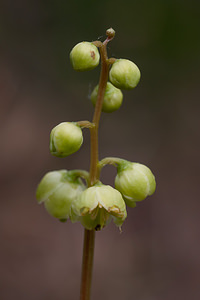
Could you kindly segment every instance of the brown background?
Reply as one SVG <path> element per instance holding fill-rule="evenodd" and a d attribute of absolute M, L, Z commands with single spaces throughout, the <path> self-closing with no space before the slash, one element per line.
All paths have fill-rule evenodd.
<path fill-rule="evenodd" d="M 192 0 L 144 1 L 78 1 L 74 2 L 35 0 L 1 0 L 0 21 L 0 135 L 1 144 L 0 169 L 1 198 L 0 203 L 0 300 L 50 300 L 79 299 L 83 230 L 80 224 L 60 223 L 48 215 L 42 206 L 36 204 L 35 191 L 39 180 L 49 170 L 62 169 L 89 168 L 89 133 L 84 129 L 84 143 L 80 151 L 64 159 L 52 157 L 49 153 L 49 133 L 54 126 L 63 121 L 91 120 L 93 109 L 88 97 L 98 80 L 99 68 L 87 73 L 76 73 L 69 63 L 69 52 L 74 45 L 82 40 L 91 41 L 105 35 L 105 30 L 111 26 L 116 30 L 116 38 L 109 46 L 109 56 L 130 58 L 139 66 L 142 74 L 141 82 L 135 90 L 124 93 L 124 102 L 120 110 L 112 114 L 103 114 L 100 130 L 100 157 L 117 156 L 149 166 L 157 177 L 157 192 L 134 209 L 128 209 L 128 217 L 124 224 L 122 235 L 113 224 L 96 234 L 96 244 L 92 299 L 182 300 L 187 299 L 196 300 L 200 298 L 199 276 L 200 271 L 199 212 L 200 126 L 199 109 L 200 41 L 199 37 L 200 19 L 200 2 Z M 107 166 L 102 173 L 102 182 L 113 185 L 115 169 Z"/>

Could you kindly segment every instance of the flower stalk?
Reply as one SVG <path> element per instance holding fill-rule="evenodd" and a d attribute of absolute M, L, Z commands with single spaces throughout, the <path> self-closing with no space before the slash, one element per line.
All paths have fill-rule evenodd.
<path fill-rule="evenodd" d="M 95 230 L 89 230 L 85 229 L 84 236 L 83 259 L 82 257 L 82 275 L 80 296 L 80 300 L 88 300 L 90 299 L 90 295 L 92 279 L 93 261 L 94 254 L 95 236 Z"/>
<path fill-rule="evenodd" d="M 99 162 L 98 153 L 98 132 L 104 96 L 109 73 L 109 66 L 106 47 L 109 40 L 112 40 L 107 38 L 104 43 L 95 44 L 99 46 L 101 61 L 101 69 L 97 99 L 92 123 L 93 125 L 90 129 L 91 144 L 90 153 L 90 173 L 89 186 L 93 186 L 99 179 L 99 170 L 98 166 Z M 85 229 L 84 238 L 84 242 L 82 264 L 82 272 L 81 287 L 80 300 L 89 300 L 90 298 L 91 283 L 92 279 L 93 260 L 94 254 L 95 234 L 95 230 L 89 230 Z"/>

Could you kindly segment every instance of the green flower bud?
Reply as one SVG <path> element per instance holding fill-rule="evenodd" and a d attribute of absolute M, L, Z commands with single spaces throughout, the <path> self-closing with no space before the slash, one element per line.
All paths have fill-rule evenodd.
<path fill-rule="evenodd" d="M 82 193 L 85 188 L 85 186 L 79 178 L 74 181 L 74 177 L 70 176 L 70 172 L 64 170 L 60 170 L 56 171 L 49 172 L 44 176 L 39 184 L 37 189 L 36 196 L 38 203 L 44 202 L 45 207 L 49 214 L 61 220 L 62 221 L 68 219 L 71 214 L 71 207 L 72 203 L 77 197 L 81 193 Z"/>
<path fill-rule="evenodd" d="M 77 200 L 72 203 L 72 208 L 75 213 L 80 216 L 80 221 L 85 228 L 89 230 L 95 229 L 96 230 L 101 230 L 112 218 L 117 226 L 121 226 L 127 215 L 125 203 L 123 199 L 121 194 L 115 189 L 108 185 L 103 185 L 100 183 L 96 185 L 88 188 L 81 194 L 79 196 Z"/>
<path fill-rule="evenodd" d="M 155 190 L 156 186 L 155 178 L 150 169 L 144 165 L 137 163 L 133 163 L 126 161 L 122 161 L 124 162 L 120 165 L 119 163 L 118 169 L 118 173 L 115 179 L 115 185 L 116 189 L 120 191 L 124 198 L 127 205 L 133 207 L 136 205 L 135 202 L 144 200 L 146 197 L 153 194 Z"/>
<path fill-rule="evenodd" d="M 120 108 L 121 105 L 123 100 L 123 95 L 120 89 L 114 87 L 109 81 L 106 86 L 106 88 L 103 103 L 102 107 L 102 111 L 105 112 L 109 113 L 114 111 Z M 99 86 L 97 85 L 94 89 L 91 95 L 91 100 L 94 106 L 95 106 L 97 100 L 98 90 Z"/>
<path fill-rule="evenodd" d="M 138 67 L 132 62 L 130 60 L 124 59 L 117 59 L 113 64 L 109 73 L 109 78 L 113 85 L 120 89 L 132 89 L 136 87 L 140 79 L 140 71 Z"/>
<path fill-rule="evenodd" d="M 82 130 L 78 124 L 71 122 L 63 122 L 58 125 L 52 129 L 50 136 L 50 151 L 52 155 L 59 157 L 65 157 L 77 151 L 78 151 L 82 144 L 83 140 Z"/>
<path fill-rule="evenodd" d="M 82 42 L 80 43 L 79 43 L 74 47 L 70 53 L 70 59 L 74 70 L 79 71 L 85 71 L 93 69 L 98 66 L 100 58 L 99 52 L 97 47 L 91 43 L 89 42 Z"/>

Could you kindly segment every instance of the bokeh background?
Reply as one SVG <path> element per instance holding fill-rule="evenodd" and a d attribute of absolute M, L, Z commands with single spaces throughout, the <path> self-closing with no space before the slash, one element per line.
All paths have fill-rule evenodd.
<path fill-rule="evenodd" d="M 199 235 L 200 219 L 199 214 L 200 156 L 200 89 L 199 85 L 200 73 L 200 2 L 196 0 L 124 0 L 90 1 L 0 0 L 0 129 L 1 135 L 0 176 L 1 180 L 0 219 L 1 243 L 0 248 L 0 299 L 5 300 L 47 300 L 79 299 L 83 230 L 80 224 L 61 223 L 47 214 L 43 207 L 36 204 L 35 193 L 38 182 L 47 171 L 59 169 L 89 168 L 89 133 L 84 129 L 84 144 L 78 152 L 62 160 L 49 154 L 49 133 L 54 126 L 63 121 L 91 120 L 93 111 L 89 96 L 93 88 L 98 83 L 99 68 L 87 73 L 76 73 L 70 65 L 69 54 L 73 46 L 80 41 L 104 40 L 106 28 L 113 27 L 116 31 L 116 37 L 109 45 L 109 56 L 130 59 L 139 66 L 142 74 L 141 82 L 135 90 L 124 92 L 124 102 L 120 110 L 112 114 L 103 114 L 100 129 L 100 157 L 117 156 L 149 166 L 157 177 L 157 192 L 133 209 L 128 209 L 128 218 L 124 224 L 122 235 L 113 224 L 96 234 L 96 242 L 92 299 L 161 300 L 200 299 L 200 246 Z M 110 166 L 103 169 L 102 182 L 113 185 L 115 169 Z"/>

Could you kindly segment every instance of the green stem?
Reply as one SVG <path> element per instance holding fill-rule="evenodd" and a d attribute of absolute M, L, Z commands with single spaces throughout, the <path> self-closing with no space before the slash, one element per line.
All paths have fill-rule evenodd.
<path fill-rule="evenodd" d="M 75 122 L 82 128 L 90 128 L 94 127 L 94 124 L 86 120 L 87 121 L 81 121 Z"/>
<path fill-rule="evenodd" d="M 104 43 L 99 43 L 99 47 L 101 58 L 101 69 L 99 85 L 97 100 L 96 104 L 92 123 L 94 126 L 90 128 L 91 143 L 90 166 L 90 171 L 89 186 L 93 186 L 99 179 L 99 173 L 98 162 L 99 164 L 98 155 L 98 134 L 99 124 L 101 113 L 104 96 L 108 78 L 109 70 L 109 66 L 106 47 L 111 38 L 107 38 Z M 95 230 L 89 230 L 85 229 L 84 238 L 83 258 L 82 263 L 82 274 L 81 287 L 81 291 L 80 300 L 90 300 L 90 295 L 92 276 L 93 258 L 94 254 L 95 234 Z"/>
<path fill-rule="evenodd" d="M 115 157 L 107 157 L 103 159 L 99 162 L 98 166 L 99 170 L 100 173 L 102 169 L 102 168 L 107 165 L 112 165 L 117 168 L 117 172 L 121 172 L 121 171 L 126 169 L 130 164 L 130 162 L 124 159 L 119 158 Z"/>
<path fill-rule="evenodd" d="M 114 165 L 112 166 L 118 167 L 118 165 L 124 163 L 122 162 L 126 162 L 125 160 L 120 158 L 114 157 L 107 157 L 103 159 L 99 162 L 99 170 L 101 170 L 104 166 L 109 164 L 110 165 Z"/>
<path fill-rule="evenodd" d="M 71 177 L 72 178 L 72 182 L 73 181 L 80 177 L 84 179 L 86 182 L 88 187 L 89 185 L 89 173 L 87 171 L 78 169 L 74 169 L 76 170 L 72 170 L 68 171 L 69 177 L 69 181 Z"/>

